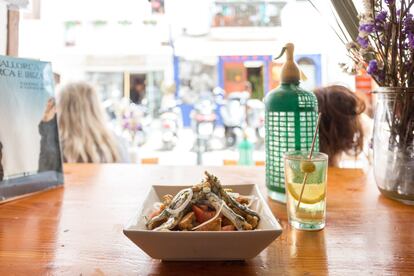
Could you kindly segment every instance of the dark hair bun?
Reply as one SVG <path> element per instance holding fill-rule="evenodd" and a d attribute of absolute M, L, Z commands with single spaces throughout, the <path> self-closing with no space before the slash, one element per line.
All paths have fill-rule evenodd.
<path fill-rule="evenodd" d="M 365 105 L 363 101 L 357 97 L 357 95 L 344 86 L 336 85 L 315 89 L 315 94 L 318 100 L 319 110 L 322 114 L 322 118 L 320 128 L 320 151 L 325 153 L 333 157 L 343 152 L 350 154 L 358 155 L 363 149 L 363 132 L 360 120 L 359 115 L 363 113 L 365 109 Z"/>

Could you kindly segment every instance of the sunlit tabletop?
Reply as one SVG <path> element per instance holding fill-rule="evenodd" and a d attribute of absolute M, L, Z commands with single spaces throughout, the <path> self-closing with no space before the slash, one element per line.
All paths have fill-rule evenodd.
<path fill-rule="evenodd" d="M 285 205 L 269 201 L 270 207 L 283 226 L 284 233 L 258 256 L 250 260 L 233 262 L 164 262 L 150 258 L 122 234 L 123 226 L 137 211 L 149 187 L 154 184 L 194 184 L 201 180 L 204 169 L 213 172 L 226 184 L 256 183 L 266 193 L 264 167 L 249 167 L 227 166 L 217 167 L 118 165 L 90 165 L 68 164 L 65 168 L 65 186 L 16 201 L 0 205 L 0 275 L 170 275 L 275 275 L 282 274 L 303 275 L 320 275 L 403 274 L 414 274 L 414 207 L 400 204 L 380 195 L 370 173 L 366 174 L 362 171 L 349 169 L 330 169 L 328 178 L 327 227 L 321 232 L 302 232 L 291 229 L 287 224 Z"/>

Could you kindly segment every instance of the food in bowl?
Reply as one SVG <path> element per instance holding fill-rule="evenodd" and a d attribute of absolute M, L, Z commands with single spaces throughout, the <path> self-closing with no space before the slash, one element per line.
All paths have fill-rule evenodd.
<path fill-rule="evenodd" d="M 191 187 L 191 185 L 152 185 L 147 194 L 138 204 L 140 206 L 135 215 L 130 218 L 123 230 L 124 234 L 135 244 L 142 250 L 152 258 L 173 261 L 218 260 L 243 260 L 255 257 L 277 238 L 282 232 L 282 228 L 269 207 L 266 199 L 261 193 L 258 185 L 252 184 L 222 183 L 224 189 L 229 189 L 242 195 L 249 195 L 249 199 L 254 199 L 245 205 L 251 204 L 249 208 L 259 214 L 260 220 L 257 227 L 252 231 L 172 231 L 178 229 L 154 231 L 148 229 L 146 225 L 148 221 L 148 216 L 154 211 L 154 205 L 159 205 L 163 200 L 163 196 L 167 194 L 176 195 L 182 190 Z"/>
<path fill-rule="evenodd" d="M 200 183 L 189 188 L 183 189 L 174 196 L 167 194 L 162 197 L 162 202 L 155 204 L 155 210 L 149 214 L 145 225 L 148 230 L 159 231 L 236 231 L 253 230 L 257 228 L 260 221 L 260 217 L 258 213 L 250 208 L 252 204 L 256 199 L 251 196 L 244 196 L 237 193 L 233 193 L 230 189 L 224 189 L 217 177 L 205 171 L 205 179 Z"/>

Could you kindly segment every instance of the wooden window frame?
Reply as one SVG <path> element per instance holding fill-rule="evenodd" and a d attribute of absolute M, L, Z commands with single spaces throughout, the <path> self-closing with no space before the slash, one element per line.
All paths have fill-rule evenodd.
<path fill-rule="evenodd" d="M 19 31 L 19 22 L 20 14 L 18 10 L 8 10 L 7 31 L 7 47 L 6 54 L 10 56 L 14 56 L 17 57 L 18 55 Z"/>

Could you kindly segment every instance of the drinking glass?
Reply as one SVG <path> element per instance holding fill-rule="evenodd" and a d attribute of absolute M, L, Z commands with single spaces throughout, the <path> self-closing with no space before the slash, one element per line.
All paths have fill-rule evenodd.
<path fill-rule="evenodd" d="M 305 151 L 293 151 L 285 153 L 284 159 L 285 161 L 285 179 L 287 202 L 288 221 L 294 228 L 302 230 L 319 230 L 325 228 L 326 201 L 327 185 L 327 177 L 328 157 L 325 153 L 314 152 L 309 159 L 309 152 Z"/>

